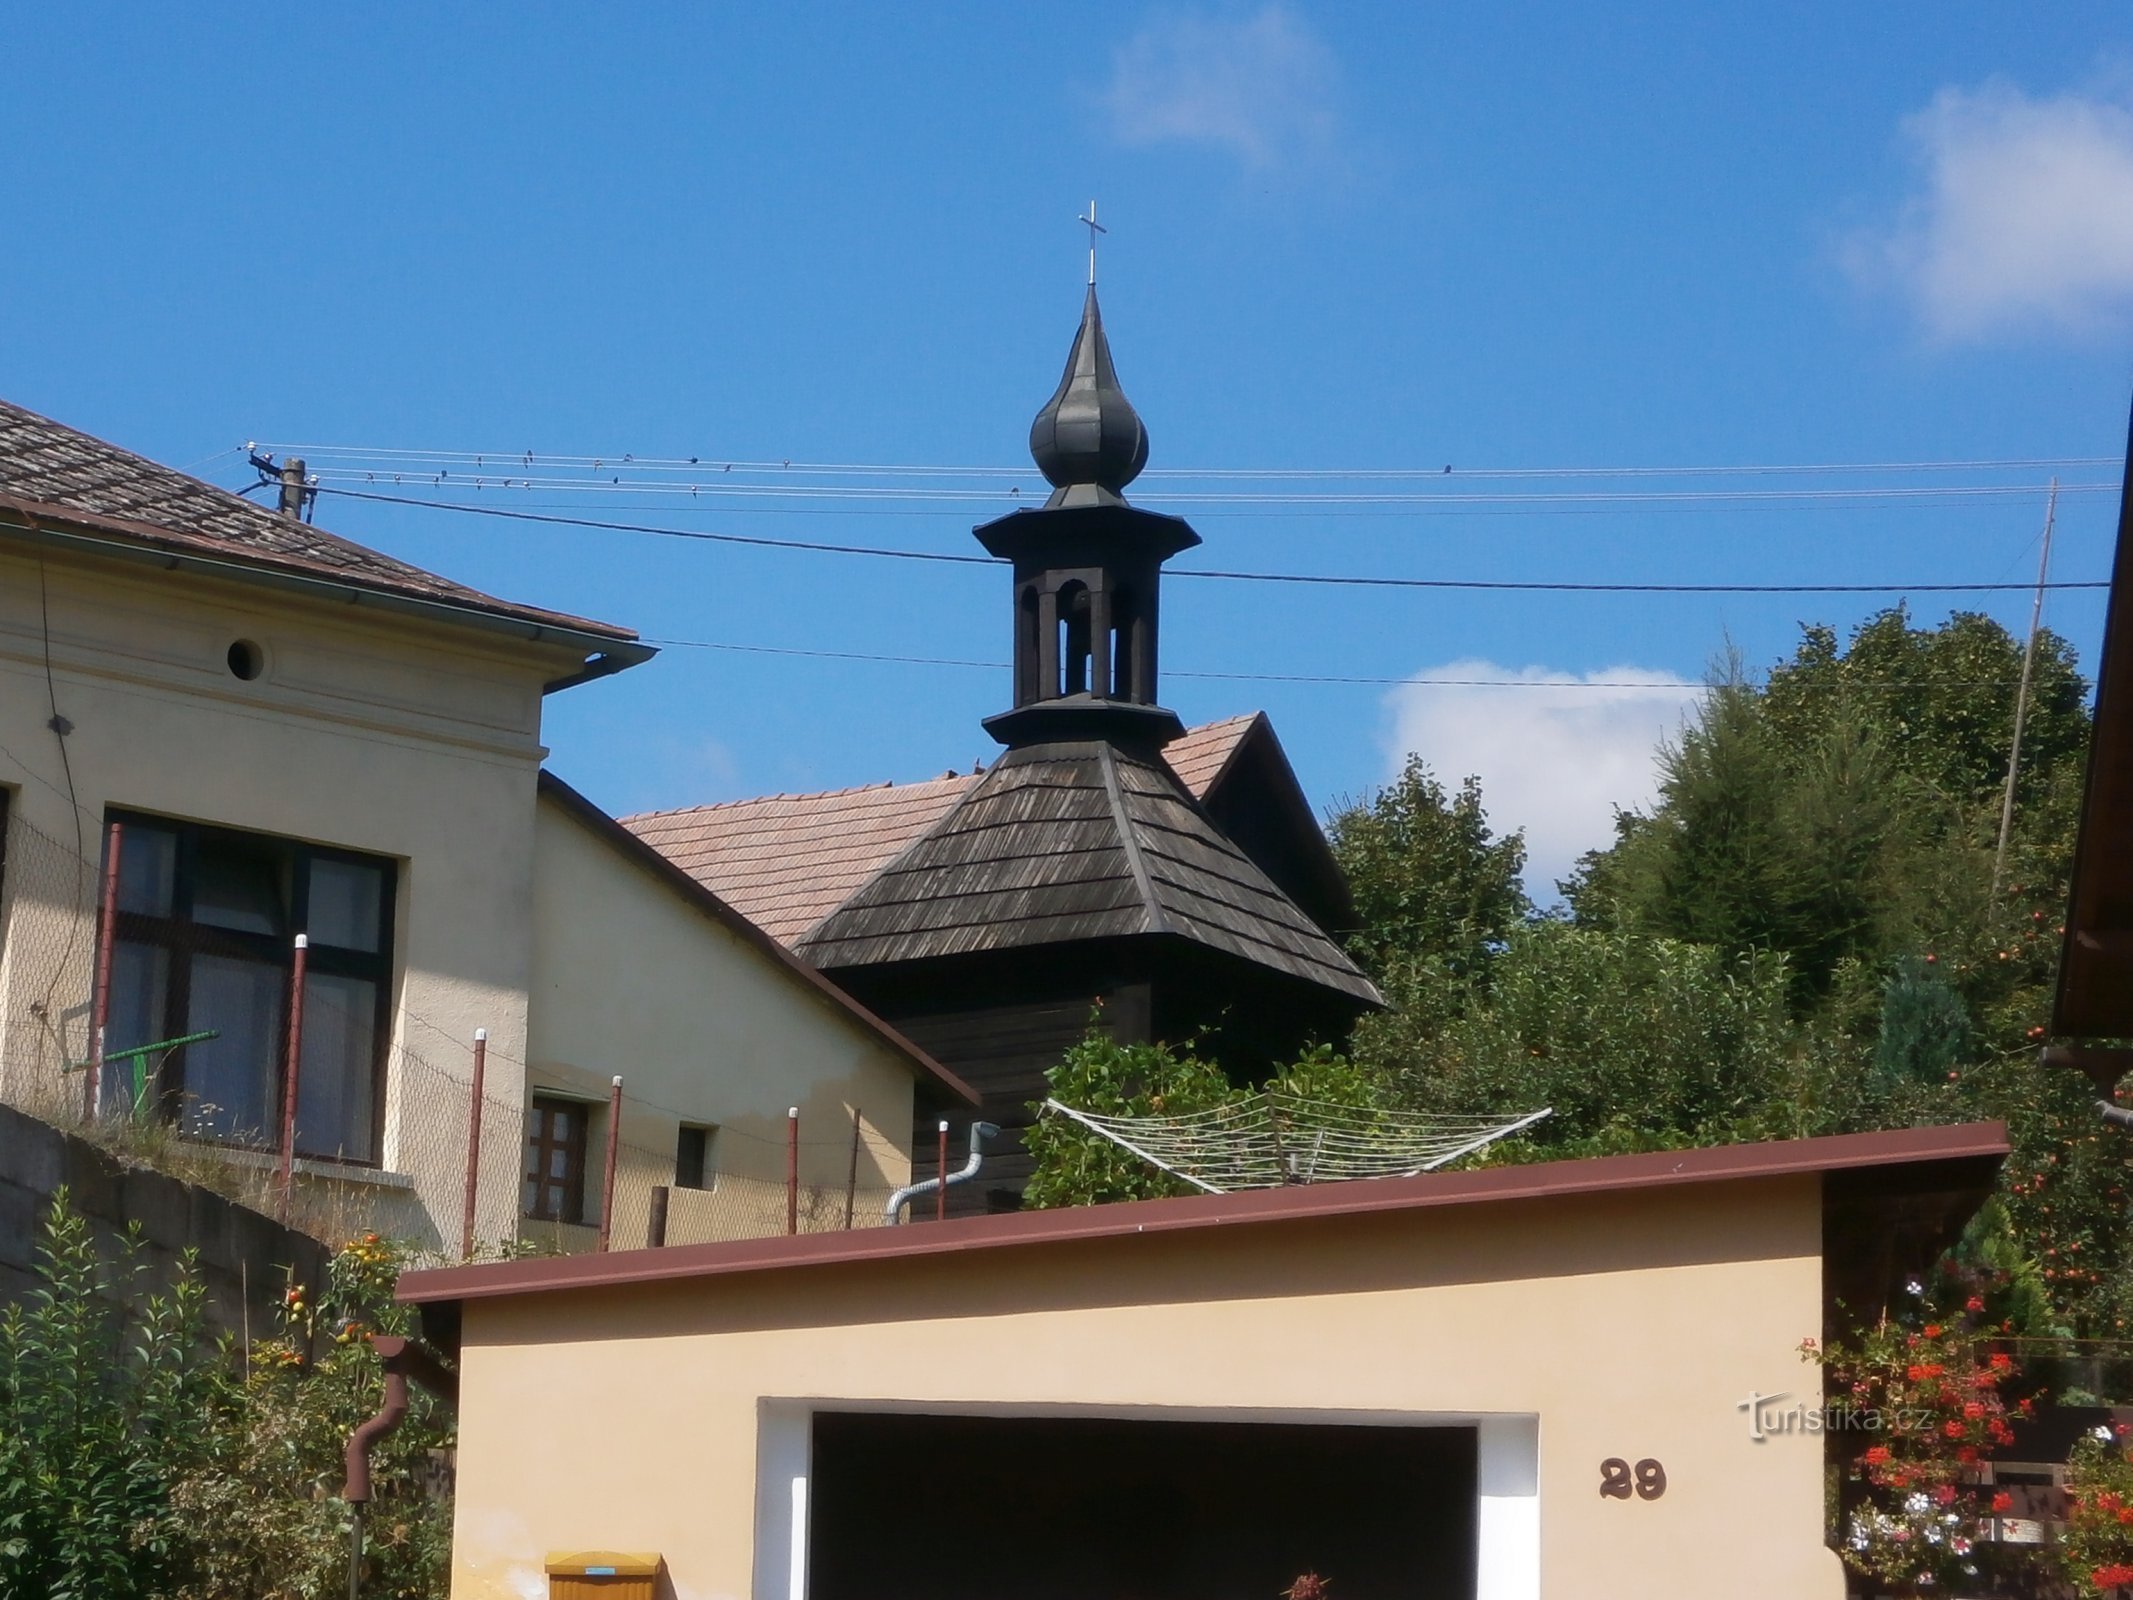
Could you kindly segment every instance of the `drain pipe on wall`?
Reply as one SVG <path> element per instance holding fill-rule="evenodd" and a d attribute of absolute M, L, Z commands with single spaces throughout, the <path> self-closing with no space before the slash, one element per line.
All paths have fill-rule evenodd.
<path fill-rule="evenodd" d="M 353 1511 L 348 1586 L 349 1600 L 357 1600 L 361 1579 L 367 1506 L 371 1498 L 370 1449 L 399 1426 L 409 1407 L 408 1381 L 413 1378 L 448 1406 L 456 1409 L 458 1380 L 427 1351 L 408 1338 L 380 1335 L 371 1342 L 384 1367 L 384 1405 L 377 1414 L 356 1428 L 345 1447 L 342 1497 Z"/>
<path fill-rule="evenodd" d="M 982 1164 L 982 1146 L 985 1140 L 999 1138 L 1002 1129 L 990 1122 L 976 1121 L 968 1127 L 969 1153 L 965 1165 L 957 1171 L 909 1185 L 892 1193 L 885 1206 L 884 1219 L 888 1225 L 897 1225 L 904 1220 L 902 1213 L 914 1200 L 937 1193 L 945 1195 L 945 1188 L 970 1181 L 978 1175 Z"/>

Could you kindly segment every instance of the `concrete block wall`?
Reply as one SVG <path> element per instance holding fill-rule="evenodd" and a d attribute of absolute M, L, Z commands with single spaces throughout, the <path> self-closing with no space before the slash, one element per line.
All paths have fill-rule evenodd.
<path fill-rule="evenodd" d="M 63 1185 L 75 1210 L 88 1218 L 107 1247 L 131 1225 L 138 1224 L 144 1241 L 141 1288 L 162 1288 L 170 1281 L 185 1250 L 196 1251 L 196 1270 L 207 1287 L 209 1315 L 215 1326 L 239 1336 L 263 1337 L 278 1330 L 276 1311 L 292 1279 L 313 1288 L 323 1281 L 329 1253 L 322 1243 L 214 1192 L 147 1169 L 124 1165 L 93 1144 L 12 1108 L 0 1105 L 0 1305 L 19 1300 L 36 1287 L 35 1260 L 51 1198 Z"/>

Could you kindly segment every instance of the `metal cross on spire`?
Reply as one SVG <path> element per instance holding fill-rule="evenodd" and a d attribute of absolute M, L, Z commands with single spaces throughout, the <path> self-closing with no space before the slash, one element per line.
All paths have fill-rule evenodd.
<path fill-rule="evenodd" d="M 1088 282 L 1092 287 L 1096 281 L 1097 235 L 1109 232 L 1096 219 L 1096 202 L 1092 198 L 1086 215 L 1077 216 L 1077 220 L 1089 229 Z"/>

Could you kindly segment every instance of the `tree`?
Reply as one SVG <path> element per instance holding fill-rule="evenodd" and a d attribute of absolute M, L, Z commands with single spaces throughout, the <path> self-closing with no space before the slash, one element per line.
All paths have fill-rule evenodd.
<path fill-rule="evenodd" d="M 1861 716 L 1881 730 L 1897 768 L 1926 790 L 1965 807 L 1987 805 L 1995 822 L 2007 765 L 2024 644 L 1982 613 L 1957 611 L 1937 628 L 1913 628 L 1903 606 L 1878 613 L 1855 630 L 1847 648 L 1839 649 L 1834 631 L 1822 625 L 1806 626 L 1794 655 L 1772 671 L 1763 698 L 1770 722 L 1788 746 L 1803 746 L 1836 714 Z M 2070 770 L 2079 773 L 2088 743 L 2086 690 L 2069 643 L 2048 629 L 2040 631 L 2025 726 L 2018 804 L 2028 810 Z"/>
<path fill-rule="evenodd" d="M 1489 826 L 1477 777 L 1468 776 L 1455 794 L 1447 792 L 1418 756 L 1410 756 L 1397 780 L 1372 795 L 1341 807 L 1331 821 L 1328 838 L 1353 894 L 1359 928 L 1350 949 L 1373 975 L 1383 977 L 1405 967 L 1432 967 L 1458 981 L 1481 981 L 1491 955 L 1533 909 L 1520 880 L 1526 856 L 1522 832 L 1497 837 Z"/>
<path fill-rule="evenodd" d="M 1976 957 L 2022 936 L 2013 923 L 2064 891 L 2087 731 L 2084 689 L 2063 640 L 2040 634 L 2012 845 L 2011 906 L 1993 895 L 1993 856 L 2023 648 L 1990 618 L 1958 612 L 1936 629 L 1913 628 L 1899 608 L 1868 619 L 1841 649 L 1832 629 L 1813 625 L 1761 688 L 1730 670 L 1678 744 L 1665 751 L 1659 799 L 1649 813 L 1621 816 L 1615 846 L 1587 856 L 1567 890 L 1573 916 L 1583 926 L 1624 926 L 1737 951 L 1776 950 L 1791 962 L 1798 1003 L 1809 1008 L 1831 992 L 1847 962 L 1884 964 L 1937 948 L 1966 960 L 1966 1003 L 1989 1004 Z"/>
<path fill-rule="evenodd" d="M 1519 1147 L 1551 1155 L 1709 1141 L 1735 1136 L 1733 1125 L 1781 1097 L 1791 1054 L 1784 960 L 1767 954 L 1732 955 L 1710 947 L 1623 930 L 1584 930 L 1556 920 L 1539 920 L 1515 931 L 1496 963 L 1489 992 L 1449 1023 L 1420 1030 L 1399 1013 L 1364 1020 L 1352 1044 L 1358 1059 L 1393 1076 L 1407 1104 L 1451 1114 L 1516 1114 L 1551 1106 L 1554 1114 L 1523 1137 Z"/>

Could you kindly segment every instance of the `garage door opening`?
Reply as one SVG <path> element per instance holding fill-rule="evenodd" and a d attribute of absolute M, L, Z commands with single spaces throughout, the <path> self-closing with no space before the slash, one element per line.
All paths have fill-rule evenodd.
<path fill-rule="evenodd" d="M 1474 1428 L 961 1416 L 823 1412 L 814 1416 L 807 1546 L 807 1600 L 1276 1600 L 1306 1571 L 1332 1580 L 1332 1600 L 1465 1600 L 1476 1593 L 1477 1444 Z"/>

